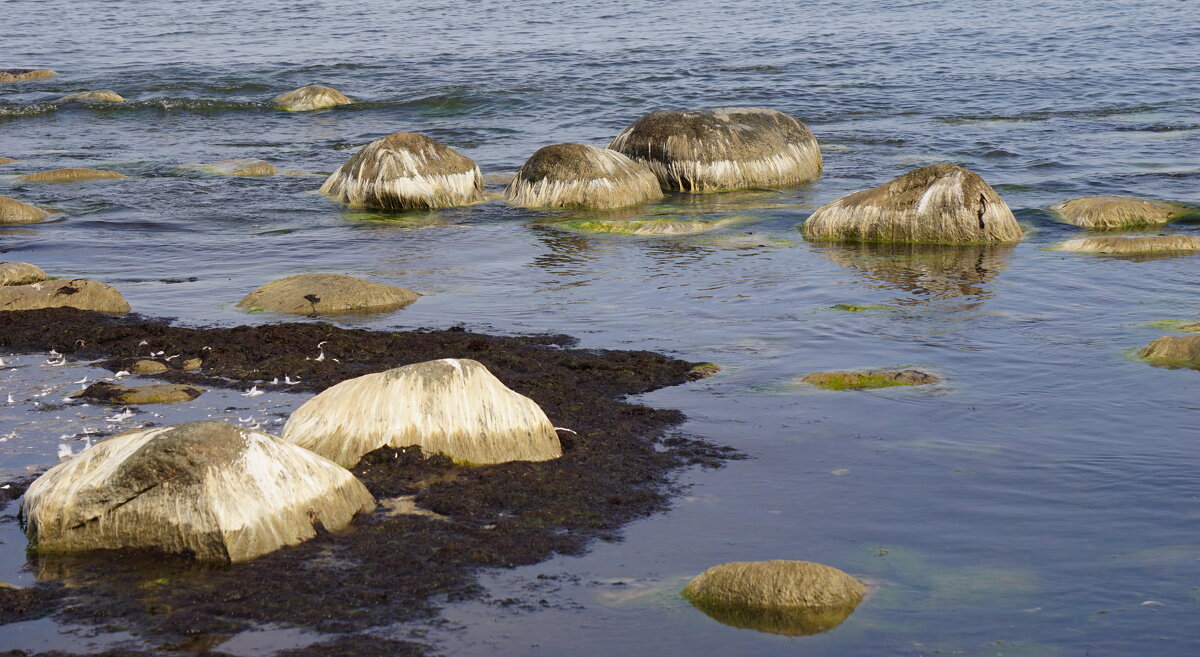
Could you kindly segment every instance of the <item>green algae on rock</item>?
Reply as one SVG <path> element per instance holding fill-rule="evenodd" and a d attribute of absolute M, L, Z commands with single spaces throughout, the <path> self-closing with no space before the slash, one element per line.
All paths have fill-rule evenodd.
<path fill-rule="evenodd" d="M 369 281 L 348 275 L 324 273 L 311 273 L 289 276 L 260 286 L 237 303 L 237 307 L 246 310 L 308 315 L 317 314 L 333 315 L 392 311 L 410 304 L 420 297 L 418 293 L 402 288 Z"/>
<path fill-rule="evenodd" d="M 924 385 L 939 382 L 940 378 L 935 375 L 911 369 L 902 370 L 854 371 L 832 371 L 808 373 L 800 378 L 802 382 L 826 389 L 836 390 Z"/>
<path fill-rule="evenodd" d="M 1109 230 L 1140 227 L 1165 223 L 1191 212 L 1188 207 L 1182 204 L 1165 201 L 1126 196 L 1085 196 L 1050 205 L 1050 209 L 1068 223 L 1091 229 Z"/>
<path fill-rule="evenodd" d="M 355 102 L 336 89 L 321 85 L 308 85 L 277 96 L 272 99 L 272 103 L 281 109 L 288 111 L 307 111 L 327 108 Z"/>
<path fill-rule="evenodd" d="M 96 90 L 69 94 L 62 97 L 55 102 L 77 102 L 100 103 L 121 103 L 125 102 L 125 98 L 110 90 Z"/>
<path fill-rule="evenodd" d="M 82 168 L 63 168 L 18 176 L 17 180 L 25 182 L 52 182 L 56 183 L 86 181 L 90 180 L 105 179 L 126 178 L 121 173 Z"/>
<path fill-rule="evenodd" d="M 635 161 L 616 151 L 580 144 L 567 143 L 543 147 L 534 153 L 519 170 L 505 190 L 505 197 L 510 204 L 526 207 L 580 207 L 606 209 L 630 206 L 663 198 L 657 177 L 643 164 Z"/>

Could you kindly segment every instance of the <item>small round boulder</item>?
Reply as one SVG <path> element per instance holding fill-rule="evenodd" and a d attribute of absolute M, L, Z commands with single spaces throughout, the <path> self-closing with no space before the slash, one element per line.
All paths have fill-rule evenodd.
<path fill-rule="evenodd" d="M 50 69 L 0 69 L 0 82 L 10 82 L 45 79 L 56 76 L 56 72 Z"/>
<path fill-rule="evenodd" d="M 1200 336 L 1164 336 L 1153 341 L 1139 351 L 1139 356 L 1148 360 L 1161 362 L 1167 364 L 1177 364 L 1192 367 L 1200 367 Z"/>
<path fill-rule="evenodd" d="M 271 100 L 278 108 L 290 111 L 306 111 L 327 108 L 354 102 L 337 90 L 330 87 L 319 85 L 308 85 L 277 96 Z"/>
<path fill-rule="evenodd" d="M 580 207 L 606 209 L 623 207 L 660 199 L 663 195 L 657 177 L 645 166 L 615 151 L 581 144 L 566 143 L 542 147 L 523 165 L 505 191 L 505 196 L 509 203 L 525 207 Z"/>
<path fill-rule="evenodd" d="M 4 196 L 0 196 L 0 224 L 9 223 L 38 223 L 51 213 L 38 207 Z"/>
<path fill-rule="evenodd" d="M 484 199 L 482 177 L 476 162 L 431 138 L 416 133 L 398 132 L 376 140 L 363 147 L 325 181 L 320 190 L 351 206 L 387 210 L 429 210 L 467 205 Z"/>
<path fill-rule="evenodd" d="M 646 165 L 657 177 L 663 189 L 683 192 L 698 193 L 758 187 L 777 187 L 795 185 L 815 178 L 821 173 L 822 161 L 818 142 L 808 127 L 795 118 L 776 110 L 757 108 L 720 108 L 716 109 L 658 111 L 642 117 L 615 137 L 608 147 Z"/>
<path fill-rule="evenodd" d="M 1114 229 L 1133 228 L 1167 223 L 1176 218 L 1188 214 L 1188 208 L 1182 205 L 1158 200 L 1124 196 L 1087 196 L 1073 199 L 1052 205 L 1050 209 L 1059 215 L 1065 221 L 1074 225 L 1092 229 Z"/>
<path fill-rule="evenodd" d="M 1121 255 L 1157 255 L 1200 251 L 1200 236 L 1190 235 L 1155 235 L 1153 236 L 1096 236 L 1067 240 L 1056 248 L 1060 251 Z"/>
<path fill-rule="evenodd" d="M 1016 242 L 1022 238 L 1022 230 L 1006 203 L 978 174 L 954 164 L 940 164 L 913 170 L 882 185 L 845 196 L 819 208 L 802 225 L 802 234 L 809 240 L 951 244 Z"/>
<path fill-rule="evenodd" d="M 16 311 L 66 307 L 92 311 L 117 314 L 129 312 L 131 308 L 119 291 L 112 287 L 103 283 L 82 279 L 46 281 L 23 285 L 0 286 L 0 311 Z"/>
<path fill-rule="evenodd" d="M 43 270 L 36 266 L 28 263 L 14 262 L 0 262 L 0 286 L 23 285 L 46 281 L 48 277 Z"/>
<path fill-rule="evenodd" d="M 63 168 L 19 176 L 18 180 L 26 182 L 74 182 L 103 179 L 125 178 L 126 176 L 117 172 L 105 171 L 82 168 Z"/>
<path fill-rule="evenodd" d="M 59 98 L 57 102 L 79 102 L 102 103 L 120 103 L 125 102 L 125 98 L 110 90 L 96 90 L 71 94 Z"/>
<path fill-rule="evenodd" d="M 340 314 L 386 312 L 409 305 L 419 297 L 418 293 L 399 287 L 377 283 L 342 274 L 314 273 L 289 276 L 266 284 L 255 290 L 238 302 L 237 307 L 248 310 L 310 315 L 315 314 Z"/>

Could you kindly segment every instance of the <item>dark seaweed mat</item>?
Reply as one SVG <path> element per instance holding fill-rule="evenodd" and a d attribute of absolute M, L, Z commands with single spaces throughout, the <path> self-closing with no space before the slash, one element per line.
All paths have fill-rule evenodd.
<path fill-rule="evenodd" d="M 72 586 L 70 603 L 58 611 L 64 619 L 115 629 L 131 629 L 167 648 L 181 648 L 206 636 L 227 635 L 268 622 L 304 626 L 323 632 L 356 632 L 377 625 L 432 618 L 439 603 L 480 596 L 473 570 L 483 566 L 508 567 L 535 563 L 555 554 L 580 554 L 592 539 L 617 540 L 621 525 L 664 508 L 671 490 L 670 472 L 693 463 L 714 467 L 737 452 L 678 435 L 663 440 L 664 433 L 684 419 L 681 413 L 622 402 L 622 397 L 688 381 L 694 364 L 643 351 L 590 351 L 562 348 L 574 342 L 566 336 L 494 337 L 461 330 L 386 332 L 346 329 L 314 322 L 231 328 L 186 328 L 137 317 L 115 317 L 67 309 L 0 314 L 0 348 L 30 351 L 55 349 L 73 358 L 107 358 L 106 366 L 119 369 L 151 350 L 181 355 L 170 366 L 196 356 L 204 359 L 202 372 L 169 371 L 159 377 L 183 383 L 214 385 L 299 376 L 298 390 L 318 391 L 345 379 L 410 363 L 445 357 L 478 359 L 510 387 L 538 402 L 556 426 L 570 427 L 578 434 L 562 433 L 565 455 L 556 461 L 466 468 L 439 457 L 425 459 L 417 448 L 373 451 L 353 470 L 378 498 L 414 494 L 419 505 L 448 517 L 444 520 L 423 516 L 390 517 L 380 512 L 359 520 L 350 531 L 328 534 L 239 566 L 210 567 L 183 558 L 127 550 L 33 559 L 40 576 Z M 322 341 L 325 360 L 311 361 Z"/>

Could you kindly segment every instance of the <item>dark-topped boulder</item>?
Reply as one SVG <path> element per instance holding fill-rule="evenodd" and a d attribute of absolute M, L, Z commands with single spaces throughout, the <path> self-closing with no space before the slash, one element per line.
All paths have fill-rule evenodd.
<path fill-rule="evenodd" d="M 901 242 L 939 244 L 997 243 L 1020 241 L 1022 231 L 1009 207 L 990 185 L 974 172 L 953 164 L 940 164 L 916 169 L 874 188 L 853 193 L 822 206 L 803 223 L 801 229 L 806 239 L 875 242 Z"/>
<path fill-rule="evenodd" d="M 0 83 L 33 80 L 47 79 L 55 76 L 56 72 L 50 69 L 0 69 Z"/>
<path fill-rule="evenodd" d="M 43 270 L 33 264 L 18 262 L 0 262 L 0 286 L 23 285 L 46 281 L 48 277 Z"/>
<path fill-rule="evenodd" d="M 72 552 L 98 549 L 147 548 L 190 555 L 205 561 L 242 562 L 315 536 L 318 526 L 334 532 L 348 525 L 356 514 L 374 510 L 374 498 L 350 472 L 324 458 L 268 434 L 221 422 L 192 422 L 186 424 L 133 431 L 104 440 L 44 473 L 27 489 L 22 506 L 30 550 L 40 552 Z"/>
<path fill-rule="evenodd" d="M 350 206 L 388 210 L 428 210 L 466 205 L 483 200 L 482 176 L 475 162 L 433 139 L 417 133 L 398 132 L 376 140 L 363 147 L 325 181 L 320 191 Z"/>
<path fill-rule="evenodd" d="M 278 108 L 290 111 L 306 111 L 326 108 L 353 103 L 352 100 L 337 90 L 330 87 L 319 85 L 308 85 L 274 97 L 272 101 Z"/>
<path fill-rule="evenodd" d="M 1077 198 L 1051 205 L 1050 209 L 1059 215 L 1064 221 L 1079 226 L 1092 229 L 1113 229 L 1134 228 L 1151 225 L 1163 224 L 1189 213 L 1189 209 L 1181 204 L 1158 200 L 1124 196 L 1089 196 Z"/>
<path fill-rule="evenodd" d="M 121 173 L 82 168 L 63 168 L 18 176 L 17 180 L 25 182 L 75 182 L 102 179 L 126 178 Z"/>
<path fill-rule="evenodd" d="M 341 314 L 391 311 L 408 305 L 421 296 L 413 291 L 398 287 L 369 281 L 348 275 L 324 273 L 310 273 L 290 276 L 268 283 L 256 289 L 238 302 L 237 307 L 247 310 L 299 314 Z"/>
<path fill-rule="evenodd" d="M 0 311 L 17 311 L 49 308 L 68 307 L 106 313 L 126 313 L 131 309 L 124 297 L 115 288 L 100 282 L 82 279 L 46 281 L 23 285 L 0 286 Z"/>
<path fill-rule="evenodd" d="M 663 195 L 657 177 L 645 166 L 615 151 L 581 144 L 566 143 L 542 147 L 523 165 L 506 189 L 505 196 L 509 203 L 526 207 L 579 207 L 604 209 L 623 207 L 660 199 Z"/>
<path fill-rule="evenodd" d="M 41 221 L 52 213 L 37 207 L 6 196 L 0 196 L 0 224 L 36 223 Z"/>
<path fill-rule="evenodd" d="M 761 187 L 777 187 L 795 185 L 815 178 L 821 173 L 822 161 L 819 146 L 812 132 L 799 120 L 777 110 L 758 108 L 718 108 L 697 110 L 671 110 L 655 112 L 642 117 L 615 137 L 608 147 L 648 166 L 657 177 L 663 189 L 694 193 Z"/>

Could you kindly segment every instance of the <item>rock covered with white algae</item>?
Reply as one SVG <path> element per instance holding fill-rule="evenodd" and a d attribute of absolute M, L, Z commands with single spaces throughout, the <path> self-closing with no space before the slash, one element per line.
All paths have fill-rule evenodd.
<path fill-rule="evenodd" d="M 657 178 L 646 166 L 615 151 L 581 144 L 566 143 L 542 147 L 525 162 L 505 191 L 507 202 L 526 207 L 578 207 L 606 209 L 624 207 L 662 198 L 663 194 Z"/>
<path fill-rule="evenodd" d="M 481 172 L 474 161 L 433 139 L 417 133 L 398 132 L 373 141 L 362 148 L 326 180 L 320 190 L 351 206 L 387 210 L 428 210 L 466 205 L 483 200 L 483 185 Z"/>
<path fill-rule="evenodd" d="M 334 88 L 321 85 L 308 85 L 274 97 L 272 101 L 278 108 L 290 111 L 307 111 L 354 103 L 352 100 Z"/>

